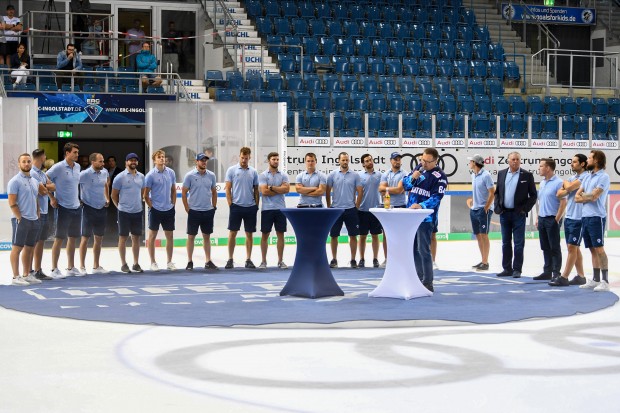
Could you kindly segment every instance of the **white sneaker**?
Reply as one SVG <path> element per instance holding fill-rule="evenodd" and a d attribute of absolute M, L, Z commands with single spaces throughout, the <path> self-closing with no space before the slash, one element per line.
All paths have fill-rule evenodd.
<path fill-rule="evenodd" d="M 39 284 L 43 282 L 34 276 L 34 273 L 30 273 L 28 276 L 24 277 L 22 277 L 24 280 L 30 284 Z"/>
<path fill-rule="evenodd" d="M 593 291 L 600 292 L 608 291 L 610 290 L 608 282 L 604 281 L 601 281 L 598 286 L 596 286 L 593 290 Z"/>
<path fill-rule="evenodd" d="M 433 269 L 436 270 L 438 269 L 438 264 L 437 266 L 436 262 L 433 262 Z"/>
<path fill-rule="evenodd" d="M 267 263 L 265 262 L 261 262 L 261 263 L 258 268 L 261 269 L 266 269 L 267 267 Z"/>
<path fill-rule="evenodd" d="M 16 277 L 13 277 L 13 279 L 11 285 L 16 286 L 25 286 L 30 285 L 30 283 L 20 276 Z"/>
<path fill-rule="evenodd" d="M 152 263 L 150 267 L 150 270 L 153 271 L 159 271 L 159 267 L 158 267 L 157 263 Z"/>
<path fill-rule="evenodd" d="M 77 276 L 77 277 L 85 275 L 86 274 L 81 274 L 79 270 L 75 267 L 74 267 L 66 269 L 66 273 L 67 277 L 73 276 Z"/>
<path fill-rule="evenodd" d="M 100 266 L 96 268 L 93 268 L 93 274 L 105 274 L 109 273 L 109 271 Z"/>
<path fill-rule="evenodd" d="M 387 262 L 387 260 L 385 260 L 380 264 L 379 268 L 386 268 Z"/>
<path fill-rule="evenodd" d="M 174 263 L 173 262 L 169 262 L 168 264 L 167 262 L 167 269 L 171 271 L 173 271 L 177 270 L 177 269 Z"/>
<path fill-rule="evenodd" d="M 599 285 L 599 282 L 595 281 L 591 279 L 588 279 L 586 283 L 582 285 L 579 286 L 579 288 L 586 289 L 593 289 Z"/>
<path fill-rule="evenodd" d="M 52 270 L 49 276 L 53 278 L 54 279 L 63 279 L 67 277 L 67 275 L 63 274 L 62 271 L 57 268 Z"/>
<path fill-rule="evenodd" d="M 288 266 L 283 262 L 279 262 L 278 264 L 278 268 L 283 269 L 288 269 Z"/>
<path fill-rule="evenodd" d="M 87 271 L 85 267 L 81 267 L 79 270 L 80 274 L 80 276 L 84 276 L 87 275 Z"/>

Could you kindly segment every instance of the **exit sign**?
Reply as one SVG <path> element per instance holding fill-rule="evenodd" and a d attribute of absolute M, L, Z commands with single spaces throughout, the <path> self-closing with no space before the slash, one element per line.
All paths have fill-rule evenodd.
<path fill-rule="evenodd" d="M 60 138 L 72 138 L 73 134 L 73 132 L 71 131 L 57 131 L 57 137 Z"/>
<path fill-rule="evenodd" d="M 555 1 L 553 0 L 544 0 L 544 5 L 547 6 L 554 6 Z"/>

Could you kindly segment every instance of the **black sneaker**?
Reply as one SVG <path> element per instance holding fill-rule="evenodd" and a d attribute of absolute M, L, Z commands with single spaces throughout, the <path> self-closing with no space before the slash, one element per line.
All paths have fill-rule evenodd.
<path fill-rule="evenodd" d="M 332 259 L 330 262 L 330 268 L 338 268 L 338 263 L 336 259 Z"/>
<path fill-rule="evenodd" d="M 499 277 L 509 277 L 513 276 L 513 271 L 503 270 L 503 271 L 497 274 L 495 274 Z"/>
<path fill-rule="evenodd" d="M 512 277 L 515 278 L 521 278 L 522 274 L 520 271 L 513 271 L 513 273 Z"/>
<path fill-rule="evenodd" d="M 357 267 L 362 268 L 366 267 L 365 266 L 365 259 L 360 259 L 359 263 L 358 263 Z"/>
<path fill-rule="evenodd" d="M 540 280 L 550 280 L 552 279 L 552 275 L 550 274 L 541 273 L 539 276 L 533 277 L 533 280 L 539 281 Z"/>
<path fill-rule="evenodd" d="M 131 271 L 128 265 L 129 264 L 124 264 L 123 266 L 122 264 L 121 270 L 122 272 L 127 273 L 131 273 Z"/>
<path fill-rule="evenodd" d="M 212 261 L 208 261 L 205 265 L 205 269 L 217 270 L 218 268 Z"/>
<path fill-rule="evenodd" d="M 560 276 L 555 278 L 547 284 L 550 286 L 562 287 L 566 287 L 570 285 L 568 279 L 564 277 Z"/>
<path fill-rule="evenodd" d="M 479 263 L 472 266 L 472 269 L 478 269 L 480 266 L 481 265 L 484 263 L 480 262 Z"/>
<path fill-rule="evenodd" d="M 356 260 L 351 260 L 350 263 L 350 267 L 353 268 L 358 268 L 358 266 Z"/>
<path fill-rule="evenodd" d="M 42 269 L 35 271 L 35 278 L 39 279 L 40 280 L 54 280 L 43 272 Z"/>
<path fill-rule="evenodd" d="M 232 269 L 234 267 L 233 262 L 233 260 L 231 259 L 229 259 L 226 264 L 225 267 L 225 269 Z"/>
<path fill-rule="evenodd" d="M 574 278 L 569 281 L 569 285 L 582 285 L 586 284 L 587 281 L 585 277 L 577 275 L 578 276 L 572 277 Z"/>
<path fill-rule="evenodd" d="M 373 259 L 373 267 L 375 268 L 379 268 L 380 264 L 378 259 L 374 258 L 376 259 Z"/>
<path fill-rule="evenodd" d="M 255 269 L 256 267 L 253 262 L 249 259 L 245 261 L 245 268 L 250 269 Z"/>
<path fill-rule="evenodd" d="M 143 271 L 140 265 L 139 264 L 135 264 L 132 266 L 132 270 L 133 272 L 142 273 Z"/>
<path fill-rule="evenodd" d="M 423 286 L 428 290 L 432 292 L 434 292 L 434 288 L 432 283 L 424 283 Z"/>
<path fill-rule="evenodd" d="M 480 263 L 476 268 L 477 271 L 487 271 L 489 268 L 489 264 L 487 263 Z"/>
<path fill-rule="evenodd" d="M 193 261 L 189 261 L 186 266 L 185 269 L 189 271 L 189 270 L 193 270 Z"/>

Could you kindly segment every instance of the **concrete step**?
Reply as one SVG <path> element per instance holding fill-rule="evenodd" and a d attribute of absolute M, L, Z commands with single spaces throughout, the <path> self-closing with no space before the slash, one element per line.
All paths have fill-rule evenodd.
<path fill-rule="evenodd" d="M 202 92 L 188 92 L 187 95 L 182 91 L 179 94 L 179 98 L 184 99 L 188 98 L 192 100 L 205 101 L 209 101 L 211 100 L 209 95 L 210 94 L 203 90 Z"/>

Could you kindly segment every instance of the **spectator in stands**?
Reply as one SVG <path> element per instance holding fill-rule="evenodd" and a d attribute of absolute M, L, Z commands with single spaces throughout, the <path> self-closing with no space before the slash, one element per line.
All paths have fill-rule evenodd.
<path fill-rule="evenodd" d="M 84 32 L 88 31 L 88 20 L 89 18 L 87 14 L 90 10 L 90 0 L 70 0 L 70 11 L 73 13 L 77 13 L 72 15 L 72 32 L 81 32 L 83 33 L 73 35 L 75 42 L 75 46 L 77 50 L 82 51 L 82 45 L 86 36 Z"/>
<path fill-rule="evenodd" d="M 134 19 L 134 26 L 127 31 L 126 37 L 127 39 L 129 56 L 128 57 L 128 65 L 132 71 L 137 71 L 136 66 L 136 59 L 137 55 L 141 50 L 142 41 L 145 37 L 145 33 L 141 27 L 141 21 L 138 19 Z"/>
<path fill-rule="evenodd" d="M 55 72 L 57 84 L 59 91 L 64 83 L 71 83 L 71 80 L 75 77 L 74 83 L 81 85 L 80 72 L 83 68 L 80 54 L 76 50 L 74 44 L 69 43 L 66 48 L 67 49 L 58 53 L 57 58 L 57 62 L 56 69 L 59 71 Z"/>
<path fill-rule="evenodd" d="M 170 21 L 168 31 L 164 36 L 164 46 L 163 61 L 164 67 L 167 72 L 168 68 L 168 64 L 171 64 L 171 73 L 177 73 L 179 69 L 179 55 L 182 49 L 182 41 L 176 38 L 181 36 L 180 32 L 176 30 L 174 21 Z"/>
<path fill-rule="evenodd" d="M 157 69 L 157 61 L 155 56 L 150 52 L 150 43 L 144 41 L 141 52 L 137 55 L 136 60 L 137 71 L 146 74 L 141 77 L 143 87 L 145 88 L 150 85 L 155 86 L 160 86 L 162 82 L 162 78 L 154 73 Z"/>
<path fill-rule="evenodd" d="M 89 168 L 90 164 L 88 155 L 80 155 L 78 159 L 78 163 L 80 166 L 82 171 L 83 171 Z"/>
<path fill-rule="evenodd" d="M 12 70 L 11 76 L 16 78 L 14 85 L 15 86 L 26 83 L 29 72 L 28 69 L 30 66 L 30 58 L 26 51 L 25 45 L 21 42 L 17 48 L 17 52 L 11 56 L 10 66 Z"/>
<path fill-rule="evenodd" d="M 22 24 L 19 18 L 15 16 L 15 7 L 12 5 L 8 5 L 6 9 L 7 15 L 2 17 L 0 24 L 0 29 L 4 29 L 4 36 L 0 36 L 0 64 L 4 64 L 9 63 L 11 56 L 17 52 L 19 40 L 19 33 L 23 28 Z"/>

